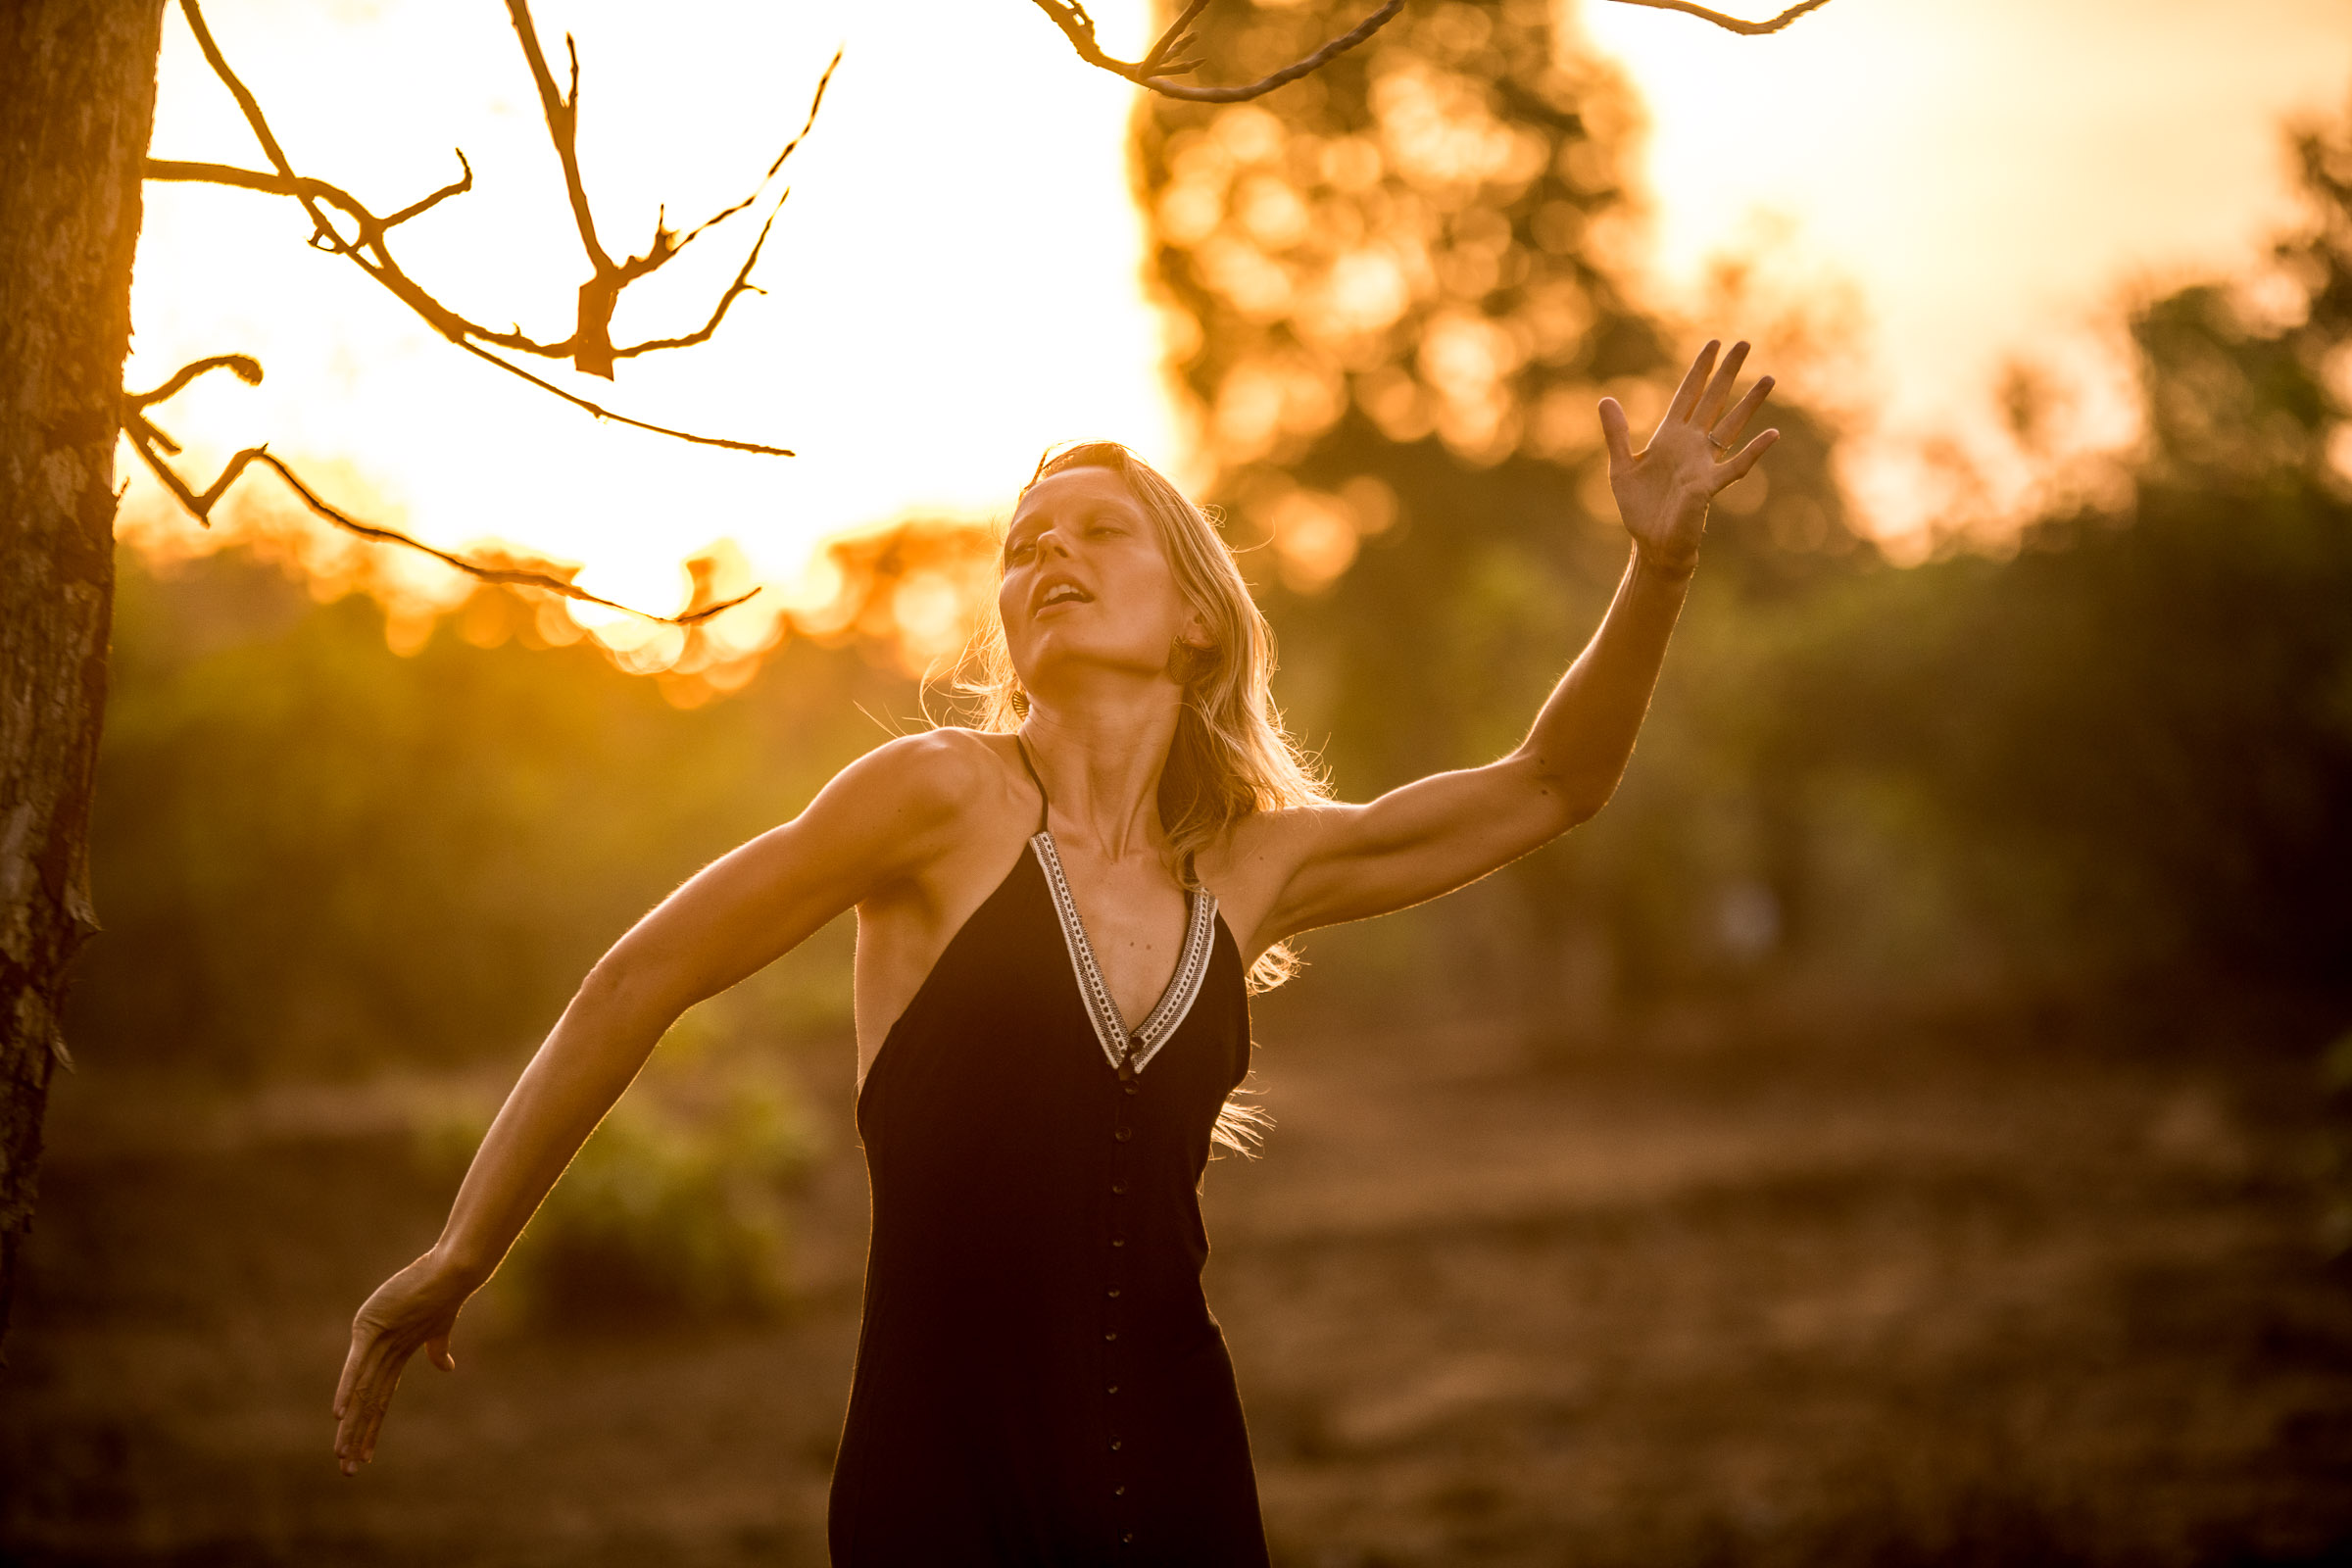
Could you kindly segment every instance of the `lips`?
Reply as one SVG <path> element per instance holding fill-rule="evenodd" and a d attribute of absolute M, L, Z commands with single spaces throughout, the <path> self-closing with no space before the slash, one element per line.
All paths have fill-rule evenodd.
<path fill-rule="evenodd" d="M 1041 579 L 1033 593 L 1032 612 L 1037 612 L 1057 604 L 1070 603 L 1092 603 L 1094 596 L 1069 575 L 1054 574 Z"/>

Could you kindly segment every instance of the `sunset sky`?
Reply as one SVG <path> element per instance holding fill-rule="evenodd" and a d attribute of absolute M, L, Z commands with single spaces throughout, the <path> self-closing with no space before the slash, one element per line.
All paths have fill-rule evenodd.
<path fill-rule="evenodd" d="M 643 250 L 659 203 L 680 223 L 741 197 L 799 122 L 833 48 L 847 49 L 817 127 L 782 176 L 793 188 L 747 297 L 712 344 L 622 365 L 616 384 L 546 372 L 630 415 L 797 448 L 791 460 L 722 453 L 601 424 L 457 353 L 342 261 L 310 250 L 293 203 L 209 187 L 151 185 L 134 300 L 133 388 L 206 353 L 250 351 L 270 371 L 260 390 L 216 376 L 156 411 L 200 482 L 236 447 L 265 440 L 358 512 L 454 548 L 492 538 L 587 564 L 582 586 L 656 610 L 683 604 L 683 558 L 731 538 L 767 596 L 719 622 L 747 650 L 766 635 L 772 609 L 821 603 L 830 587 L 809 565 L 820 539 L 908 514 L 983 516 L 1004 508 L 1045 443 L 1112 434 L 1189 478 L 1200 467 L 1162 370 L 1162 324 L 1142 292 L 1142 228 L 1127 192 L 1125 133 L 1135 89 L 1085 66 L 1026 0 L 920 4 L 671 5 L 657 27 L 641 6 L 540 0 L 548 49 L 580 38 L 585 177 L 610 251 Z M 2032 477 L 1994 436 L 1992 385 L 2022 356 L 2083 396 L 2068 440 L 2094 444 L 2128 435 L 2110 344 L 2117 302 L 2199 270 L 2243 266 L 2290 208 L 2278 122 L 2352 102 L 2352 1 L 1838 0 L 1774 38 L 1740 39 L 1678 16 L 1593 4 L 1578 24 L 1633 77 L 1652 120 L 1642 158 L 1654 201 L 1645 288 L 1657 306 L 1699 320 L 1714 261 L 1740 248 L 1758 257 L 1752 313 L 1833 319 L 1844 350 L 1799 369 L 1798 386 L 1855 425 L 1845 478 L 1875 528 L 1915 531 L 1952 497 L 1915 459 L 1922 439 L 1944 438 L 1976 457 L 1997 505 L 2021 505 Z M 475 318 L 561 338 L 584 269 L 527 75 L 501 8 L 482 0 L 212 0 L 206 13 L 300 168 L 391 210 L 453 177 L 457 145 L 472 160 L 477 187 L 398 233 L 405 267 Z M 257 166 L 262 159 L 173 9 L 168 13 L 154 153 Z M 624 300 L 616 331 L 654 336 L 698 325 L 758 226 L 747 212 Z M 186 534 L 139 473 L 123 527 L 136 540 Z M 1138 53 L 1149 21 L 1142 0 L 1092 6 L 1113 50 Z M 450 574 L 419 561 L 396 568 L 425 596 L 461 596 Z M 645 622 L 579 613 L 611 642 L 646 638 Z"/>

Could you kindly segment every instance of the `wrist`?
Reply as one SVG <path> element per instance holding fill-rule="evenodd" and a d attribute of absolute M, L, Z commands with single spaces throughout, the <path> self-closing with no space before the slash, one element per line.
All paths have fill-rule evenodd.
<path fill-rule="evenodd" d="M 1646 546 L 1637 538 L 1632 549 L 1633 568 L 1636 572 L 1661 581 L 1678 585 L 1687 584 L 1695 573 L 1698 558 L 1695 549 L 1681 555 Z"/>
<path fill-rule="evenodd" d="M 469 1295 L 481 1288 L 495 1271 L 495 1260 L 485 1262 L 478 1256 L 451 1245 L 446 1240 L 439 1243 L 420 1259 L 426 1266 L 436 1284 L 448 1289 Z"/>

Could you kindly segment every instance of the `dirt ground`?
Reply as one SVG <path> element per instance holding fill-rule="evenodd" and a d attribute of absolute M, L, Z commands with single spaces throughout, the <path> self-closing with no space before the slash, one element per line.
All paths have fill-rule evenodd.
<path fill-rule="evenodd" d="M 1541 1051 L 1515 1029 L 1465 1025 L 1374 1039 L 1260 1021 L 1260 1082 L 1277 1124 L 1261 1158 L 1209 1170 L 1210 1297 L 1235 1350 L 1276 1559 L 1286 1565 L 2352 1563 L 2352 1265 L 2325 1256 L 2315 1177 L 2327 1135 L 2308 1056 L 2239 1044 L 2147 1050 L 2101 1027 L 1902 1023 L 1833 1030 L 1658 1024 L 1605 1050 Z M 89 1070 L 60 1083 L 38 1230 L 0 1386 L 0 1559 L 21 1564 L 814 1564 L 854 1345 L 865 1204 L 844 1067 L 810 1075 L 835 1145 L 800 1203 L 797 1310 L 780 1322 L 686 1335 L 525 1336 L 489 1306 L 461 1325 L 458 1375 L 412 1370 L 373 1468 L 352 1481 L 334 1471 L 327 1405 L 356 1302 L 436 1230 L 447 1187 L 419 1172 L 400 1095 L 377 1089 L 202 1097 Z"/>

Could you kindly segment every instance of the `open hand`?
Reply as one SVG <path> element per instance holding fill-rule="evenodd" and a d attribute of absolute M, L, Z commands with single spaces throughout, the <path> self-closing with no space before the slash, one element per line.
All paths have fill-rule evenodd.
<path fill-rule="evenodd" d="M 1642 560 L 1675 576 L 1694 570 L 1708 505 L 1714 495 L 1748 472 L 1780 435 L 1768 428 L 1743 447 L 1738 445 L 1742 430 L 1769 394 L 1774 379 L 1764 376 L 1734 406 L 1730 399 L 1750 345 L 1738 341 L 1715 367 L 1720 342 L 1711 339 L 1697 355 L 1648 445 L 1639 455 L 1632 450 L 1626 414 L 1615 398 L 1604 398 L 1598 407 L 1607 448 L 1611 487 L 1623 520 Z"/>
<path fill-rule="evenodd" d="M 472 1289 L 455 1279 L 429 1252 L 385 1282 L 365 1302 L 354 1320 L 351 1346 L 332 1407 L 338 1424 L 333 1447 L 345 1475 L 355 1474 L 361 1463 L 371 1460 L 386 1408 L 410 1358 L 420 1348 L 443 1372 L 456 1369 L 449 1343 L 457 1316 Z"/>

